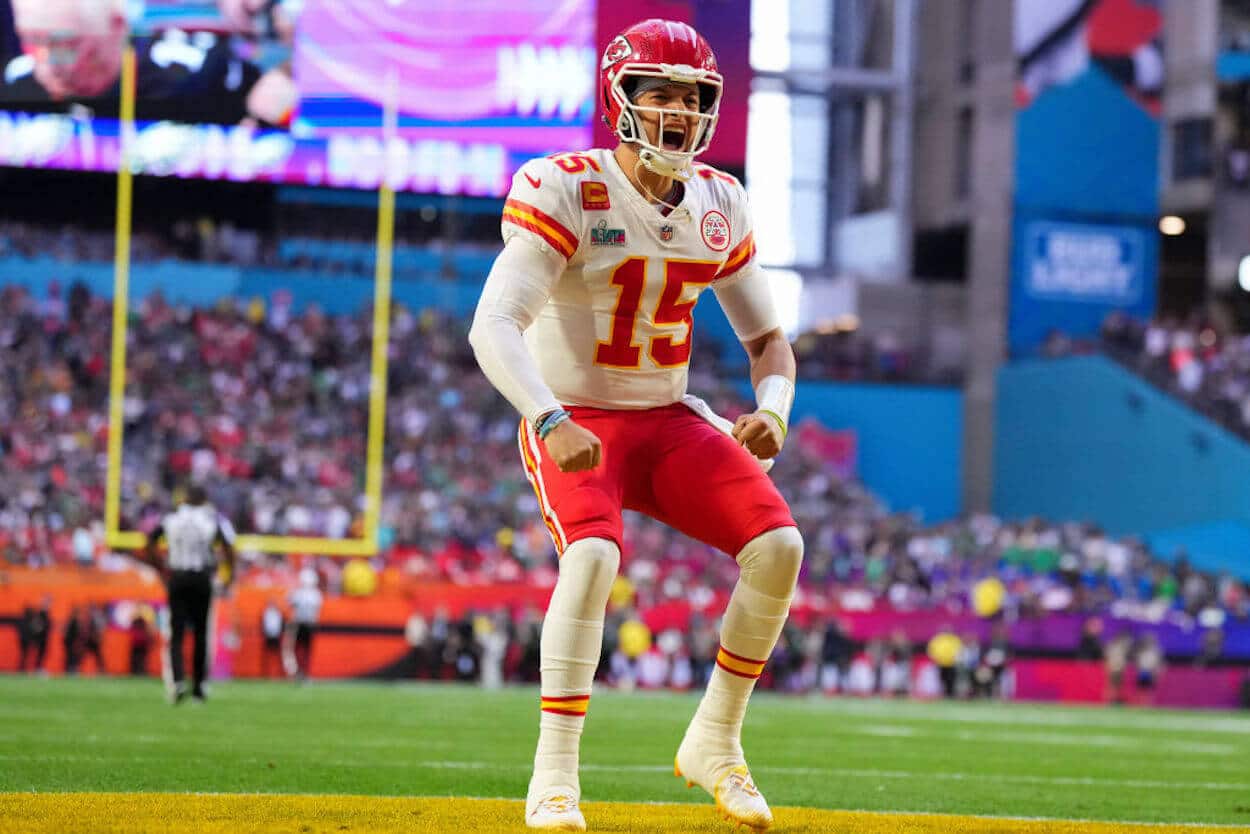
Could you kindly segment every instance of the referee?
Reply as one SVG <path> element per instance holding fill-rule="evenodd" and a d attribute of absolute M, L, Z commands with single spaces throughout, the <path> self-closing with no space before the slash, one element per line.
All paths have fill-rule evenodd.
<path fill-rule="evenodd" d="M 204 684 L 207 670 L 208 624 L 213 592 L 212 581 L 217 568 L 216 549 L 220 545 L 228 570 L 227 587 L 234 574 L 234 530 L 208 501 L 203 487 L 194 485 L 188 488 L 185 500 L 171 513 L 165 516 L 149 536 L 145 553 L 146 561 L 162 570 L 166 577 L 170 619 L 170 640 L 167 648 L 172 680 L 169 696 L 172 704 L 180 703 L 189 695 L 200 703 L 205 700 Z M 186 686 L 184 667 L 183 638 L 188 625 L 194 633 L 194 660 L 189 691 Z M 162 537 L 168 544 L 167 563 L 161 566 L 156 554 L 156 544 Z"/>

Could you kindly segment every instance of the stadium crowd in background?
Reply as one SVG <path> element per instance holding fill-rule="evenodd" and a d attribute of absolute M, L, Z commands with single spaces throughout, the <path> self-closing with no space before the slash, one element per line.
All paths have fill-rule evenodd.
<path fill-rule="evenodd" d="M 989 698 L 1010 695 L 1010 653 L 1002 633 L 983 646 L 971 635 L 955 639 L 948 675 L 932 652 L 911 644 L 900 630 L 886 639 L 856 645 L 836 618 L 822 625 L 788 625 L 758 685 L 781 692 L 930 697 Z M 541 615 L 531 608 L 514 617 L 503 608 L 490 612 L 472 612 L 453 620 L 443 611 L 428 619 L 415 612 L 404 629 L 410 650 L 400 672 L 403 677 L 440 680 L 480 681 L 484 686 L 537 682 Z M 616 688 L 695 690 L 705 686 L 715 662 L 717 647 L 716 622 L 696 614 L 686 629 L 668 628 L 654 635 L 631 605 L 622 600 L 613 603 L 606 621 L 603 650 L 597 679 Z"/>
<path fill-rule="evenodd" d="M 369 312 L 337 317 L 293 310 L 289 298 L 227 302 L 210 309 L 175 308 L 153 294 L 131 307 L 122 515 L 127 529 L 148 529 L 182 483 L 199 482 L 240 531 L 282 535 L 359 536 L 367 416 Z M 1003 580 L 1012 617 L 1071 611 L 1155 619 L 1170 609 L 1196 616 L 1208 608 L 1245 618 L 1250 598 L 1244 582 L 1193 570 L 1184 559 L 1165 562 L 1136 539 L 1108 537 L 1091 525 L 975 516 L 928 527 L 909 514 L 890 511 L 828 455 L 819 430 L 810 436 L 796 427 L 797 439 L 773 474 L 809 543 L 799 587 L 805 592 L 836 595 L 844 604 L 881 603 L 903 609 L 966 609 L 975 583 L 991 575 Z M 553 548 L 516 459 L 516 420 L 474 367 L 464 336 L 465 323 L 437 312 L 396 309 L 392 321 L 381 563 L 394 565 L 410 578 L 461 583 L 529 582 L 548 588 L 554 581 Z M 0 551 L 10 563 L 125 565 L 103 547 L 104 469 L 100 463 L 107 441 L 108 331 L 85 324 L 109 320 L 110 304 L 77 286 L 56 289 L 41 300 L 12 285 L 0 292 L 0 428 L 6 463 L 0 471 Z M 642 610 L 676 600 L 696 601 L 733 586 L 733 565 L 722 556 L 637 515 L 628 517 L 622 572 L 633 608 Z M 715 356 L 704 347 L 692 362 L 691 390 L 731 417 L 746 406 L 720 382 Z M 251 555 L 241 579 L 295 583 L 283 557 Z M 338 567 L 329 559 L 322 566 L 331 592 L 338 592 Z"/>
<path fill-rule="evenodd" d="M 1147 322 L 1116 314 L 1107 318 L 1102 330 L 1103 344 L 1108 352 L 1168 391 L 1182 398 L 1222 425 L 1245 438 L 1250 439 L 1250 335 L 1228 332 L 1207 322 L 1158 319 Z"/>
<path fill-rule="evenodd" d="M 1250 334 L 1241 334 L 1196 315 L 1183 320 L 1172 317 L 1144 320 L 1113 312 L 1104 322 L 1097 339 L 1074 339 L 1061 332 L 1052 333 L 1041 348 L 1042 355 L 1052 358 L 1103 352 L 1234 433 L 1250 441 Z"/>

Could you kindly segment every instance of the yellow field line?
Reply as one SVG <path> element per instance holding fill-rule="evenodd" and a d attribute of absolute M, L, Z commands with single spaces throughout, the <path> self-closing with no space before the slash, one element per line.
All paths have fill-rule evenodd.
<path fill-rule="evenodd" d="M 12 793 L 0 795 L 0 824 L 5 832 L 40 834 L 86 831 L 114 834 L 155 831 L 171 834 L 239 834 L 301 831 L 313 834 L 336 832 L 375 832 L 382 834 L 421 832 L 523 832 L 523 802 L 492 799 L 154 793 Z M 1192 825 L 1152 825 L 1106 822 L 1035 820 L 933 814 L 904 814 L 777 808 L 772 833 L 787 834 L 834 832 L 845 834 L 1050 834 L 1142 834 L 1250 831 L 1247 827 Z M 719 818 L 711 804 L 697 805 L 588 802 L 582 806 L 591 832 L 703 832 L 728 834 L 736 829 Z"/>

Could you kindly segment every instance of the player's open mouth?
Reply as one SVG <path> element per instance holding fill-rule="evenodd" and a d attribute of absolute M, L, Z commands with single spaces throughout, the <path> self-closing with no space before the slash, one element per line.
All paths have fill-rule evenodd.
<path fill-rule="evenodd" d="M 684 148 L 685 140 L 685 131 L 667 129 L 662 132 L 662 147 L 667 150 L 679 151 Z"/>

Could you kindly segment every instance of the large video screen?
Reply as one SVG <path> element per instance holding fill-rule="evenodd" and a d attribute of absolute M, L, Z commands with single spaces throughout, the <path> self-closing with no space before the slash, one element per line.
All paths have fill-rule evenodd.
<path fill-rule="evenodd" d="M 398 191 L 502 197 L 516 168 L 533 156 L 591 146 L 596 140 L 597 47 L 620 28 L 616 6 L 589 0 L 156 0 L 0 0 L 0 165 L 105 171 L 117 170 L 121 157 L 120 90 L 123 47 L 129 42 L 136 52 L 136 133 L 131 165 L 137 173 L 374 189 L 385 181 Z M 727 113 L 707 161 L 740 170 L 745 147 L 744 125 Z M 746 102 L 746 36 L 720 50 L 722 66 L 744 76 L 737 99 Z M 682 3 L 684 17 L 701 5 Z"/>

